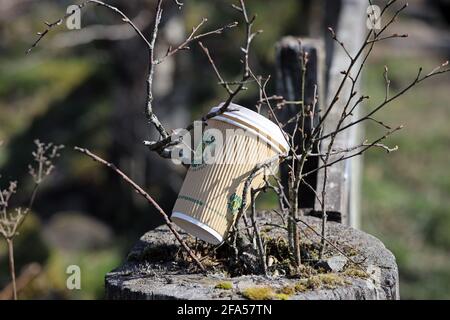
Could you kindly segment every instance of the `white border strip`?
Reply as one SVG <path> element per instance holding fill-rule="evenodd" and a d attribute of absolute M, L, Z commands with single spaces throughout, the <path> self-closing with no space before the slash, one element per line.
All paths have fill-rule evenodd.
<path fill-rule="evenodd" d="M 223 241 L 223 237 L 216 231 L 207 225 L 203 223 L 192 217 L 180 212 L 173 212 L 171 216 L 172 219 L 174 217 L 186 221 L 193 224 L 202 229 L 208 233 L 218 241 L 219 242 L 215 244 L 219 244 Z M 196 236 L 198 235 L 193 235 Z"/>

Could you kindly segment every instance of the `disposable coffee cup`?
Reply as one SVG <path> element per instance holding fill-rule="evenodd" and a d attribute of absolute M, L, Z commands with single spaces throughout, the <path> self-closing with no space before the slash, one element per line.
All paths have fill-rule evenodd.
<path fill-rule="evenodd" d="M 208 120 L 202 141 L 196 148 L 196 161 L 189 168 L 173 210 L 171 218 L 173 222 L 188 233 L 211 244 L 218 244 L 222 242 L 235 220 L 242 203 L 244 184 L 257 165 L 268 161 L 288 152 L 289 146 L 281 129 L 274 123 L 262 115 L 236 104 L 230 104 L 227 111 Z M 278 166 L 278 161 L 274 161 L 273 167 L 259 171 L 252 181 L 251 187 L 256 189 L 264 185 L 264 175 L 272 174 Z M 216 111 L 220 106 L 212 108 L 211 112 Z"/>

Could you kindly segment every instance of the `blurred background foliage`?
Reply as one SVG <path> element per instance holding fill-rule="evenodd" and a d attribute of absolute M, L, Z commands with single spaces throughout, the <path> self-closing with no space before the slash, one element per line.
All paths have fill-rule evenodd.
<path fill-rule="evenodd" d="M 20 298 L 87 299 L 103 298 L 103 275 L 120 264 L 133 243 L 143 233 L 160 222 L 157 213 L 109 172 L 88 159 L 72 151 L 74 145 L 87 147 L 117 164 L 151 194 L 170 212 L 185 170 L 148 152 L 140 141 L 156 135 L 146 123 L 143 112 L 147 61 L 145 46 L 126 29 L 120 33 L 121 41 L 99 39 L 72 46 L 95 25 L 117 26 L 121 20 L 103 8 L 91 7 L 83 11 L 81 31 L 69 31 L 62 27 L 50 34 L 31 55 L 24 54 L 45 20 L 54 21 L 64 14 L 70 0 L 1 0 L 0 5 L 0 140 L 5 142 L 0 149 L 0 183 L 3 188 L 9 180 L 19 180 L 20 191 L 14 202 L 19 206 L 27 201 L 31 186 L 27 173 L 35 138 L 66 145 L 55 171 L 39 194 L 33 214 L 28 217 L 16 242 L 17 271 L 19 275 L 31 263 L 39 263 L 42 272 L 20 293 Z M 400 150 L 393 154 L 371 151 L 365 155 L 363 189 L 362 228 L 382 239 L 397 257 L 400 269 L 402 298 L 450 298 L 450 153 L 449 98 L 448 93 L 449 75 L 427 83 L 395 103 L 380 116 L 391 125 L 404 123 L 407 127 L 388 141 L 392 145 L 399 144 Z M 384 96 L 383 66 L 388 64 L 394 92 L 414 77 L 418 65 L 428 70 L 448 59 L 450 49 L 448 17 L 439 5 L 446 1 L 423 1 L 415 0 L 395 25 L 399 33 L 409 32 L 411 38 L 400 41 L 388 41 L 377 49 L 371 59 L 364 77 L 364 88 L 375 103 Z M 205 57 L 196 45 L 188 52 L 182 52 L 159 67 L 155 78 L 156 110 L 171 129 L 183 126 L 225 98 L 226 94 L 219 86 Z M 255 42 L 251 59 L 254 69 L 261 74 L 274 74 L 275 42 L 285 35 L 301 36 L 312 33 L 315 22 L 310 0 L 247 0 L 249 10 L 258 14 L 256 28 L 265 30 Z M 169 44 L 176 44 L 204 17 L 209 18 L 206 27 L 211 29 L 236 20 L 237 16 L 229 1 L 186 0 L 182 12 L 168 0 L 163 21 L 158 54 L 163 56 Z M 226 78 L 232 80 L 240 71 L 239 54 L 244 30 L 237 28 L 204 41 Z M 141 27 L 149 34 L 155 0 L 107 1 L 117 6 L 133 18 L 142 14 Z M 82 290 L 66 290 L 66 267 L 79 264 L 82 271 Z M 9 283 L 5 246 L 0 241 L 0 289 Z M 237 101 L 252 107 L 257 99 L 257 89 L 251 86 Z M 367 139 L 376 136 L 378 129 L 369 124 L 366 128 Z M 264 207 L 273 206 L 273 199 L 265 196 L 259 204 Z M 273 91 L 276 84 L 272 80 L 269 90 Z"/>

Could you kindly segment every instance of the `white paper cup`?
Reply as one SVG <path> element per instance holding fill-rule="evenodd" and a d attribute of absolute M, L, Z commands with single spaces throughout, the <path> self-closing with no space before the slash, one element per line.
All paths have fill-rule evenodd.
<path fill-rule="evenodd" d="M 192 235 L 211 244 L 217 244 L 221 243 L 235 220 L 237 213 L 242 202 L 242 194 L 245 182 L 257 164 L 262 163 L 274 157 L 278 154 L 287 154 L 289 146 L 280 128 L 274 123 L 260 114 L 235 104 L 230 104 L 228 111 L 209 120 L 203 136 L 202 145 L 209 151 L 214 151 L 214 158 L 212 162 L 205 158 L 202 163 L 191 165 L 188 171 L 173 210 L 171 218 L 174 223 Z M 257 188 L 263 185 L 263 171 L 253 179 L 251 187 Z M 223 144 L 217 142 L 222 134 Z M 217 110 L 221 105 L 210 110 Z"/>

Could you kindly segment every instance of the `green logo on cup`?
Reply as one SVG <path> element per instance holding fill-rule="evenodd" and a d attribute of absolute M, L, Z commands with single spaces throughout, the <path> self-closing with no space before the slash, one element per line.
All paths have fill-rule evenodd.
<path fill-rule="evenodd" d="M 204 154 L 205 150 L 207 147 L 211 148 L 215 148 L 215 140 L 216 140 L 215 136 L 210 134 L 206 131 L 203 136 L 202 141 L 197 148 L 195 152 L 195 159 L 200 162 L 198 163 L 194 162 L 191 166 L 192 168 L 197 169 L 206 165 L 205 161 L 209 159 L 204 159 Z"/>
<path fill-rule="evenodd" d="M 233 215 L 237 213 L 242 204 L 242 198 L 240 197 L 235 193 L 233 193 L 229 198 L 228 204 L 228 208 L 229 210 Z"/>

